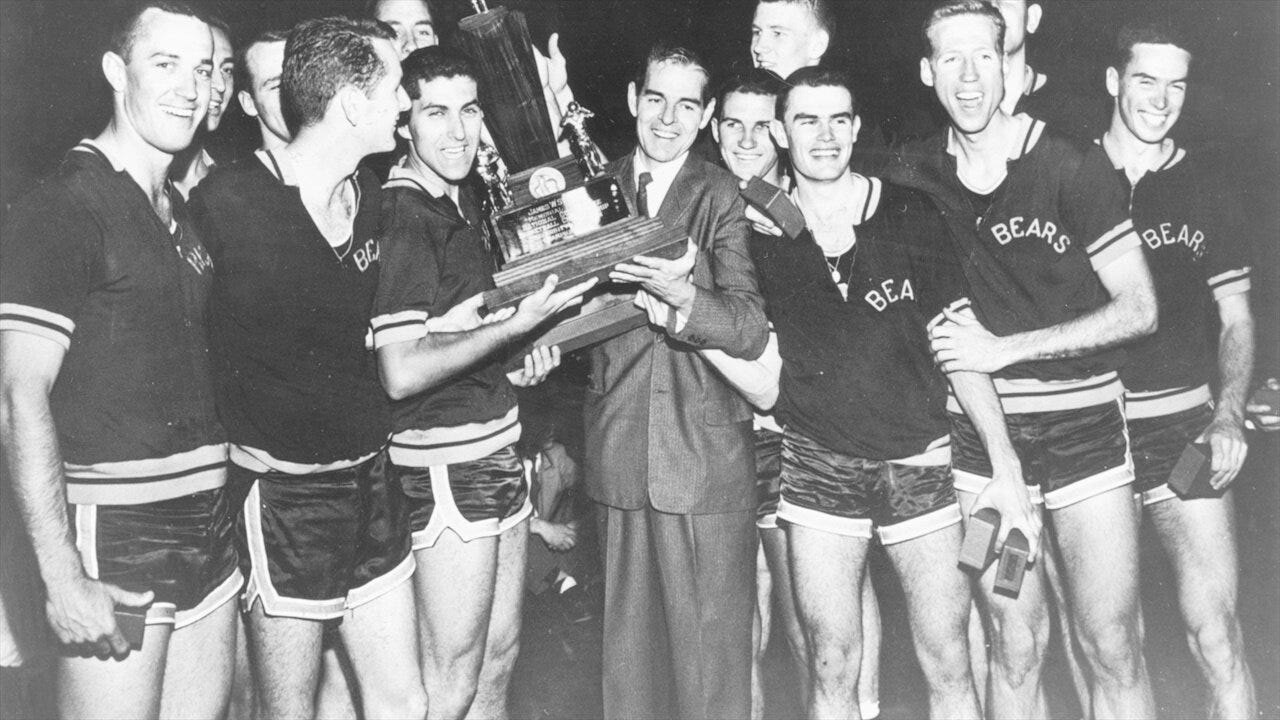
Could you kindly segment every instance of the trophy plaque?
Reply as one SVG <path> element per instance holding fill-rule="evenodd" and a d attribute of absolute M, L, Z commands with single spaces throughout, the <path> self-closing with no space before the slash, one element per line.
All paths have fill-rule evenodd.
<path fill-rule="evenodd" d="M 638 218 L 618 179 L 606 172 L 606 160 L 587 132 L 586 121 L 594 115 L 575 101 L 565 113 L 559 133 L 552 133 L 525 21 L 519 12 L 505 9 L 487 10 L 481 0 L 472 0 L 479 14 L 459 22 L 458 43 L 476 62 L 481 79 L 487 122 L 496 147 L 482 144 L 477 155 L 475 173 L 484 188 L 485 206 L 483 229 L 495 269 L 495 289 L 484 293 L 484 306 L 490 311 L 513 306 L 542 287 L 548 275 L 556 275 L 562 288 L 596 277 L 602 282 L 584 297 L 583 303 L 556 316 L 553 326 L 526 346 L 558 345 L 567 353 L 643 325 L 647 316 L 631 304 L 631 293 L 603 287 L 613 266 L 640 255 L 676 259 L 685 253 L 686 237 L 684 231 L 666 228 L 658 218 Z M 566 136 L 573 155 L 558 158 L 557 135 Z M 512 355 L 509 366 L 516 367 L 523 359 L 524 351 Z"/>

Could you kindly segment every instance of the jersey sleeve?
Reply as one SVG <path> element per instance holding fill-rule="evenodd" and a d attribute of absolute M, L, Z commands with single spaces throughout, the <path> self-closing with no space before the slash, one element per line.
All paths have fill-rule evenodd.
<path fill-rule="evenodd" d="M 92 255 L 96 249 L 100 251 L 100 229 L 89 212 L 76 204 L 68 194 L 48 184 L 27 196 L 14 207 L 0 234 L 0 331 L 19 331 L 45 338 L 69 349 L 78 316 L 91 287 L 91 269 L 99 264 Z"/>
<path fill-rule="evenodd" d="M 1061 198 L 1064 219 L 1069 223 L 1068 232 L 1085 250 L 1095 272 L 1129 252 L 1141 250 L 1140 240 L 1133 226 L 1128 209 L 1127 194 L 1118 174 L 1101 148 L 1091 145 L 1085 152 L 1073 174 L 1069 177 Z"/>
<path fill-rule="evenodd" d="M 1208 190 L 1203 200 L 1209 204 L 1208 215 L 1211 219 L 1205 246 L 1205 260 L 1204 264 L 1206 279 L 1215 301 L 1234 295 L 1249 292 L 1251 288 L 1250 245 L 1251 234 L 1242 220 L 1246 217 L 1238 190 L 1226 177 L 1207 185 Z"/>
<path fill-rule="evenodd" d="M 392 344 L 417 340 L 429 333 L 429 311 L 438 286 L 441 270 L 435 256 L 421 236 L 426 224 L 413 222 L 412 213 L 390 198 L 384 208 L 379 236 L 379 280 L 371 322 L 372 345 L 375 350 Z"/>

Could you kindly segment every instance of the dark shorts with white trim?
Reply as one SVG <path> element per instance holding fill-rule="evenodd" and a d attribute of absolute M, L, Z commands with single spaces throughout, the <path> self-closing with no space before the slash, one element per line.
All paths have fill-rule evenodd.
<path fill-rule="evenodd" d="M 232 508 L 225 488 L 217 488 L 161 501 L 132 505 L 67 505 L 78 549 L 87 575 L 134 592 L 154 591 L 155 599 L 147 614 L 146 624 L 172 624 L 178 630 L 204 617 L 238 594 L 244 581 L 238 566 Z"/>
<path fill-rule="evenodd" d="M 1141 496 L 1144 506 L 1178 497 L 1166 482 L 1187 444 L 1193 442 L 1212 421 L 1213 411 L 1210 405 L 1201 406 L 1163 416 L 1129 419 L 1128 424 L 1136 478 L 1133 492 Z"/>
<path fill-rule="evenodd" d="M 392 490 L 388 477 L 389 462 L 385 450 L 353 467 L 302 475 L 274 471 L 256 472 L 231 464 L 228 480 L 241 500 L 236 526 L 243 568 L 248 579 L 243 599 L 246 611 L 259 599 L 267 615 L 319 620 L 338 618 L 347 610 L 376 599 L 411 577 L 414 567 L 409 541 L 408 518 L 399 493 Z"/>
<path fill-rule="evenodd" d="M 884 545 L 915 539 L 957 523 L 961 517 L 948 465 L 907 465 L 889 461 L 865 459 L 831 450 L 796 432 L 787 429 L 782 440 L 781 494 L 777 515 L 779 520 L 840 535 L 870 539 L 873 527 Z"/>
<path fill-rule="evenodd" d="M 779 501 L 781 474 L 781 465 L 783 434 L 772 430 L 757 428 L 754 432 L 756 468 L 756 489 L 757 501 L 756 524 L 759 529 L 777 529 L 777 510 Z"/>
<path fill-rule="evenodd" d="M 1050 510 L 1062 508 L 1132 483 L 1134 477 L 1122 401 L 1116 401 L 1079 409 L 1006 415 L 1006 424 L 1033 502 L 1042 503 Z M 952 460 L 956 490 L 977 494 L 983 490 L 992 476 L 991 464 L 977 431 L 967 416 L 951 413 L 952 435 Z"/>
<path fill-rule="evenodd" d="M 432 547 L 446 529 L 452 530 L 465 541 L 498 535 L 527 518 L 533 512 L 523 466 L 513 444 L 479 459 L 424 468 L 407 467 L 391 464 L 391 475 L 409 513 L 413 550 Z"/>

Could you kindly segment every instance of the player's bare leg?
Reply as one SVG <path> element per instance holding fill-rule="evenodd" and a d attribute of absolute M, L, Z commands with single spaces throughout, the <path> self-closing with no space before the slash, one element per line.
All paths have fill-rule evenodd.
<path fill-rule="evenodd" d="M 529 521 L 524 520 L 501 534 L 498 541 L 498 563 L 482 664 L 476 694 L 467 717 L 476 720 L 505 720 L 509 717 L 508 696 L 511 677 L 518 654 L 524 593 L 524 579 L 526 564 Z"/>
<path fill-rule="evenodd" d="M 223 603 L 208 615 L 172 633 L 169 640 L 164 675 L 164 688 L 161 699 L 160 716 L 167 719 L 186 719 L 220 718 L 227 712 L 235 663 L 238 618 L 237 601 L 233 598 Z"/>
<path fill-rule="evenodd" d="M 1132 500 L 1132 487 L 1123 486 L 1052 512 L 1052 520 L 1061 552 L 1068 596 L 1080 642 L 1094 680 L 1092 707 L 1094 717 L 1155 717 L 1155 705 L 1143 650 L 1143 627 L 1138 585 L 1138 512 Z"/>
<path fill-rule="evenodd" d="M 990 644 L 987 713 L 994 718 L 1048 718 L 1048 709 L 1043 683 L 1043 665 L 1051 630 L 1045 595 L 1045 582 L 1040 564 L 1028 567 L 1019 596 L 1015 599 L 994 593 L 993 586 L 997 564 L 993 563 L 978 580 L 976 596 L 980 611 L 987 617 Z M 963 514 L 967 518 L 977 495 L 962 491 L 957 491 Z"/>
<path fill-rule="evenodd" d="M 956 524 L 911 540 L 885 545 L 885 549 L 901 581 L 907 605 L 909 622 L 917 657 L 928 685 L 930 718 L 982 718 L 970 666 L 966 637 L 971 605 L 968 576 L 950 560 L 958 555 L 962 537 L 961 524 Z"/>
<path fill-rule="evenodd" d="M 172 625 L 149 625 L 146 629 L 142 649 L 131 651 L 124 659 L 70 656 L 61 657 L 57 667 L 57 705 L 61 717 L 129 718 L 159 718 L 164 671 Z M 68 647 L 64 652 L 74 652 Z"/>
<path fill-rule="evenodd" d="M 420 675 L 414 626 L 415 609 L 413 584 L 405 581 L 374 599 L 347 611 L 340 627 L 341 636 L 357 678 L 363 718 L 424 718 L 427 711 L 427 698 Z"/>
<path fill-rule="evenodd" d="M 857 691 L 862 651 L 861 596 L 869 539 L 845 536 L 792 524 L 788 528 L 789 555 L 798 610 L 808 641 L 811 682 L 808 707 L 808 718 L 860 718 Z"/>
<path fill-rule="evenodd" d="M 762 720 L 765 702 L 762 672 L 762 665 L 771 630 L 773 583 L 763 541 L 757 547 L 756 566 L 756 599 L 752 630 L 753 652 L 751 675 L 751 720 Z M 762 535 L 766 530 L 758 529 Z"/>
<path fill-rule="evenodd" d="M 322 621 L 270 616 L 265 614 L 261 602 L 255 602 L 248 614 L 247 625 L 251 665 L 258 697 L 258 710 L 263 718 L 311 718 L 315 715 L 314 700 L 319 678 L 323 625 Z"/>
<path fill-rule="evenodd" d="M 1211 694 L 1208 716 L 1218 718 L 1253 718 L 1257 711 L 1253 676 L 1245 657 L 1237 610 L 1238 568 L 1233 492 L 1229 491 L 1222 498 L 1186 500 L 1175 498 L 1148 506 L 1147 511 L 1177 576 L 1179 602 L 1185 624 L 1189 646 L 1208 683 Z"/>

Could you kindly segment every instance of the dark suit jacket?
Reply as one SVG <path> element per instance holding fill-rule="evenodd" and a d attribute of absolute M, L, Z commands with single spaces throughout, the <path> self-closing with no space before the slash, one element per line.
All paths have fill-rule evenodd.
<path fill-rule="evenodd" d="M 666 195 L 657 216 L 669 227 L 684 228 L 700 249 L 692 279 L 698 290 L 689 320 L 679 332 L 642 326 L 592 348 L 591 381 L 585 398 L 585 464 L 587 492 L 600 503 L 626 510 L 638 510 L 649 504 L 662 512 L 699 514 L 746 510 L 755 507 L 754 462 L 749 405 L 695 351 L 699 348 L 718 348 L 735 357 L 754 359 L 763 352 L 769 331 L 748 247 L 749 228 L 734 176 L 690 154 Z M 609 166 L 634 204 L 634 152 Z"/>

